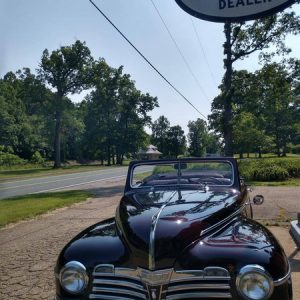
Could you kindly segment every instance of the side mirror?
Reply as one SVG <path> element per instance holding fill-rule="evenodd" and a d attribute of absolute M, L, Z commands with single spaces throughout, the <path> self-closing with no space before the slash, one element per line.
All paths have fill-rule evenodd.
<path fill-rule="evenodd" d="M 260 195 L 256 195 L 255 197 L 254 195 L 253 202 L 255 205 L 262 205 L 264 202 L 264 196 Z"/>

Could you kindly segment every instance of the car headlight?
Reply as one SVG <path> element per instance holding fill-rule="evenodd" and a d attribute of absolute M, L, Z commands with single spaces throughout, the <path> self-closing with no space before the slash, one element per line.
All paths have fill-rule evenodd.
<path fill-rule="evenodd" d="M 237 277 L 236 282 L 237 287 L 238 291 L 243 298 L 249 300 L 263 300 L 268 299 L 271 295 L 273 291 L 274 286 L 273 285 L 273 279 L 264 268 L 258 265 L 247 265 L 241 269 Z"/>
<path fill-rule="evenodd" d="M 79 262 L 75 261 L 72 261 L 68 263 L 61 269 L 59 276 L 59 280 L 62 287 L 68 292 L 74 294 L 78 294 L 82 292 L 86 287 L 88 283 L 88 277 L 87 275 L 85 266 Z"/>

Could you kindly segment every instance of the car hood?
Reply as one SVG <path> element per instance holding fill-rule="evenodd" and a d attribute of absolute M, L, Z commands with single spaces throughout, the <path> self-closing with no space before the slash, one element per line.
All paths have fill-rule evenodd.
<path fill-rule="evenodd" d="M 127 245 L 135 255 L 135 265 L 149 269 L 159 269 L 172 267 L 178 255 L 189 245 L 195 241 L 201 239 L 205 231 L 234 213 L 241 207 L 241 194 L 237 190 L 220 188 L 212 191 L 194 189 L 188 190 L 146 191 L 141 191 L 127 194 L 123 197 L 117 210 L 116 219 L 117 226 Z"/>

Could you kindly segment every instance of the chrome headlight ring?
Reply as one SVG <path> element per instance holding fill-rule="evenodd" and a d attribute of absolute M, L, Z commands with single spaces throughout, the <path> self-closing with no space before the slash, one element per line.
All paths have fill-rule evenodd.
<path fill-rule="evenodd" d="M 237 289 L 239 293 L 244 299 L 251 300 L 267 300 L 272 295 L 274 288 L 274 283 L 272 278 L 268 272 L 260 265 L 247 265 L 242 268 L 239 273 L 236 279 L 236 283 Z"/>
<path fill-rule="evenodd" d="M 71 294 L 79 294 L 83 292 L 87 286 L 89 278 L 88 277 L 85 266 L 81 263 L 76 261 L 71 261 L 66 264 L 61 270 L 59 274 L 59 280 L 61 285 L 64 290 Z"/>

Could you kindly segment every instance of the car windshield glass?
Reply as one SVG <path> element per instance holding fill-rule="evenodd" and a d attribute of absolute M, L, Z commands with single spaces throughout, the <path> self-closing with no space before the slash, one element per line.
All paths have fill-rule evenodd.
<path fill-rule="evenodd" d="M 177 162 L 147 163 L 139 164 L 133 168 L 131 179 L 131 186 L 135 188 L 141 187 L 154 186 L 188 185 L 192 184 L 214 186 L 230 186 L 233 182 L 233 169 L 231 163 L 224 161 L 195 161 L 181 162 Z"/>

